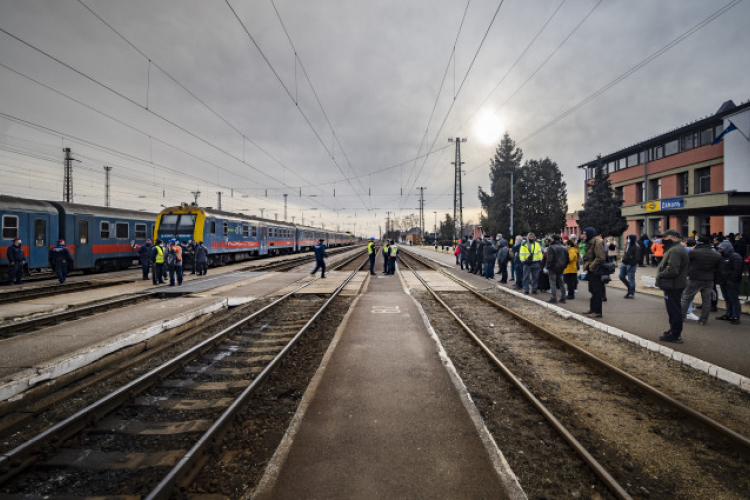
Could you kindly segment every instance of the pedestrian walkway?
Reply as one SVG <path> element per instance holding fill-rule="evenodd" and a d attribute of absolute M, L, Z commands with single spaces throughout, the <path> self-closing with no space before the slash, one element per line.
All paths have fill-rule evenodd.
<path fill-rule="evenodd" d="M 728 325 L 726 321 L 714 320 L 722 313 L 723 301 L 719 302 L 719 313 L 711 313 L 707 326 L 700 326 L 694 321 L 685 321 L 682 336 L 684 344 L 660 342 L 659 338 L 668 327 L 668 320 L 662 291 L 656 288 L 645 287 L 641 279 L 642 275 L 654 276 L 654 267 L 639 268 L 635 276 L 638 284 L 634 301 L 624 299 L 625 289 L 618 279 L 619 267 L 606 289 L 607 301 L 603 305 L 603 318 L 597 318 L 597 322 L 612 326 L 679 352 L 686 354 L 746 377 L 750 377 L 750 325 L 750 318 L 742 317 L 742 325 Z M 446 253 L 436 252 L 431 248 L 422 247 L 410 249 L 443 264 L 458 276 L 478 287 L 485 286 L 489 280 L 468 274 L 455 264 L 455 257 Z M 589 294 L 586 282 L 579 282 L 576 298 L 555 306 L 580 314 L 589 310 Z M 534 296 L 522 296 L 530 300 L 546 301 L 550 294 L 541 292 Z M 499 284 L 496 277 L 493 284 L 510 290 L 515 283 Z"/>
<path fill-rule="evenodd" d="M 383 499 L 406 498 L 525 498 L 511 474 L 504 468 L 496 448 L 485 444 L 443 362 L 414 301 L 404 291 L 398 276 L 379 276 L 369 281 L 366 292 L 357 299 L 340 329 L 333 349 L 299 408 L 306 408 L 298 426 L 292 426 L 253 498 L 258 499 Z"/>

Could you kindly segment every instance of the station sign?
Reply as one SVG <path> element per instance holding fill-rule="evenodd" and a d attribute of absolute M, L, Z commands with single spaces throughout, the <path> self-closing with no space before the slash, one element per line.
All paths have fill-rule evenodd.
<path fill-rule="evenodd" d="M 670 199 L 665 199 L 654 201 L 649 202 L 645 204 L 646 212 L 659 212 L 657 211 L 676 209 L 684 208 L 684 198 L 672 198 Z"/>

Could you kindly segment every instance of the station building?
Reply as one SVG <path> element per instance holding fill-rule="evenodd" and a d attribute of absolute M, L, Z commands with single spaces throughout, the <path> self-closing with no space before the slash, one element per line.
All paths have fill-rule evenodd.
<path fill-rule="evenodd" d="M 652 236 L 667 229 L 675 229 L 686 235 L 695 230 L 700 234 L 739 233 L 750 235 L 750 100 L 738 106 L 728 100 L 713 115 L 591 161 L 579 166 L 585 173 L 587 192 L 593 182 L 596 166 L 600 161 L 605 166 L 615 193 L 623 199 L 622 214 L 626 217 L 629 227 L 625 234 L 647 234 Z"/>

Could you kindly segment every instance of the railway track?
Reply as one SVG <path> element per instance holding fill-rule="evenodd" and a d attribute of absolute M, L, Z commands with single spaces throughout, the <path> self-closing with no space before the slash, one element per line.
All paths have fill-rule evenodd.
<path fill-rule="evenodd" d="M 4 498 L 25 498 L 29 495 L 38 495 L 82 497 L 103 495 L 108 497 L 167 498 L 178 488 L 188 485 L 230 424 L 233 417 L 289 353 L 356 273 L 356 270 L 327 299 L 314 295 L 298 295 L 300 291 L 316 280 L 311 280 L 171 360 L 89 406 L 0 457 L 0 495 Z M 359 254 L 340 262 L 339 267 L 359 258 Z"/>
<path fill-rule="evenodd" d="M 465 333 L 448 336 L 446 349 L 455 351 L 459 360 L 455 362 L 466 370 L 467 383 L 488 421 L 493 419 L 503 395 L 486 386 L 494 384 L 480 379 L 508 380 L 576 452 L 608 489 L 607 494 L 617 498 L 747 498 L 750 442 L 745 436 L 668 395 L 517 312 L 509 309 L 441 270 L 469 292 L 435 292 L 419 274 L 419 270 L 413 270 L 431 298 L 447 313 L 439 313 L 433 308 L 434 322 L 442 337 L 450 317 Z M 507 433 L 528 433 L 528 429 L 506 427 L 496 437 L 504 451 L 511 447 L 509 460 L 524 485 L 532 491 L 550 478 L 550 469 L 565 465 L 533 465 L 518 457 L 525 452 L 507 444 Z M 486 367 L 480 362 L 462 360 L 470 349 L 488 362 Z M 425 262 L 406 252 L 400 261 L 407 267 L 415 261 Z M 730 423 L 747 433 L 748 423 L 735 420 Z M 568 497 L 562 492 L 557 492 L 556 498 Z"/>
<path fill-rule="evenodd" d="M 133 280 L 118 280 L 114 281 L 78 281 L 40 287 L 14 288 L 0 292 L 0 305 L 51 296 L 113 286 L 131 282 Z"/>

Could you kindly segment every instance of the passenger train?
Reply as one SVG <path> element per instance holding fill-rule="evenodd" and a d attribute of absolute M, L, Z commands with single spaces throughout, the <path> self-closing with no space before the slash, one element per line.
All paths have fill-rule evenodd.
<path fill-rule="evenodd" d="M 49 267 L 48 258 L 49 249 L 61 238 L 65 240 L 67 246 L 74 258 L 75 268 L 87 272 L 125 269 L 131 265 L 135 256 L 135 249 L 144 243 L 153 233 L 156 214 L 122 209 L 52 201 L 34 200 L 0 195 L 0 275 L 6 276 L 8 263 L 6 250 L 16 238 L 20 238 L 29 271 L 40 270 Z"/>
<path fill-rule="evenodd" d="M 209 263 L 213 265 L 221 265 L 257 256 L 285 254 L 311 250 L 319 240 L 323 239 L 327 247 L 352 246 L 355 242 L 354 236 L 347 232 L 334 232 L 320 229 L 195 206 L 183 204 L 179 206 L 166 208 L 156 218 L 155 236 L 163 240 L 176 239 L 182 241 L 192 240 L 203 242 L 209 253 Z"/>
<path fill-rule="evenodd" d="M 171 239 L 203 241 L 209 252 L 209 264 L 221 265 L 254 257 L 308 251 L 322 238 L 329 248 L 355 244 L 351 233 L 330 231 L 188 205 L 165 208 L 160 214 L 55 201 L 36 200 L 0 195 L 0 281 L 6 283 L 8 263 L 6 248 L 20 237 L 29 272 L 49 268 L 48 257 L 49 250 L 61 237 L 74 257 L 75 269 L 90 272 L 127 269 L 137 257 L 136 251 L 149 238 L 167 240 Z"/>

